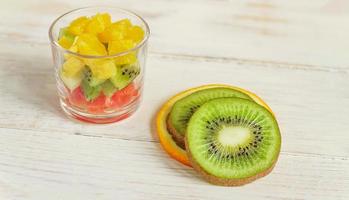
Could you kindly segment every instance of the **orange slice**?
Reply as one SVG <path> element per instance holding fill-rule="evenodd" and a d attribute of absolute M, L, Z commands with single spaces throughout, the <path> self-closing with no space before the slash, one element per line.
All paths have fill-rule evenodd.
<path fill-rule="evenodd" d="M 189 89 L 181 92 L 177 94 L 168 100 L 161 108 L 158 112 L 156 118 L 156 129 L 161 145 L 170 156 L 180 162 L 188 166 L 192 166 L 191 165 L 188 159 L 186 151 L 177 145 L 173 139 L 171 134 L 167 128 L 166 121 L 167 117 L 171 110 L 174 103 L 183 98 L 197 91 L 212 88 L 220 87 L 231 88 L 242 92 L 248 95 L 257 103 L 261 105 L 270 111 L 274 116 L 274 114 L 268 105 L 259 97 L 255 94 L 249 91 L 233 86 L 222 84 L 208 84 L 210 85 L 205 85 Z"/>

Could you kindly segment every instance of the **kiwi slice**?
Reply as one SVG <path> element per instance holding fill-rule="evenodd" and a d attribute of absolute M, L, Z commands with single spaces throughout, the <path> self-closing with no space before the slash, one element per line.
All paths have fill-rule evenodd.
<path fill-rule="evenodd" d="M 185 140 L 189 159 L 195 170 L 202 174 L 205 179 L 214 184 L 230 186 L 241 185 L 252 181 L 269 173 L 277 160 L 280 151 L 281 139 L 279 128 L 277 122 L 274 117 L 268 110 L 256 103 L 245 99 L 237 98 L 219 98 L 207 102 L 200 107 L 192 116 L 188 124 Z"/>
<path fill-rule="evenodd" d="M 102 90 L 102 85 L 92 86 L 90 84 L 87 77 L 86 77 L 82 80 L 81 87 L 85 97 L 88 101 L 92 101 L 93 100 L 99 96 Z"/>
<path fill-rule="evenodd" d="M 84 70 L 84 72 L 85 78 L 88 83 L 91 87 L 94 87 L 99 85 L 105 82 L 107 80 L 105 79 L 99 79 L 94 76 L 93 76 L 92 72 L 88 67 L 87 65 L 85 72 Z"/>
<path fill-rule="evenodd" d="M 184 142 L 184 138 L 187 125 L 188 121 L 196 110 L 203 104 L 208 101 L 216 98 L 225 97 L 238 97 L 246 99 L 252 100 L 248 95 L 242 92 L 229 88 L 217 87 L 219 88 L 214 88 L 198 91 L 178 101 L 174 104 L 172 109 L 167 120 L 167 126 L 169 130 L 173 137 L 173 138 L 180 147 L 185 148 Z"/>
<path fill-rule="evenodd" d="M 111 97 L 118 89 L 112 84 L 110 80 L 105 81 L 102 85 L 102 90 L 104 94 L 108 97 Z"/>
<path fill-rule="evenodd" d="M 58 39 L 62 39 L 60 38 L 64 37 L 72 43 L 74 42 L 75 38 L 75 36 L 68 31 L 68 27 L 65 27 L 60 29 Z"/>
<path fill-rule="evenodd" d="M 121 65 L 117 66 L 117 71 L 116 75 L 110 78 L 110 80 L 118 90 L 120 90 L 127 86 L 130 83 L 140 74 L 140 68 L 138 63 L 134 63 L 136 64 L 129 64 Z"/>
<path fill-rule="evenodd" d="M 108 97 L 111 97 L 118 89 L 112 84 L 110 80 L 104 80 L 98 79 L 92 76 L 91 70 L 87 68 L 84 72 L 84 78 L 81 83 L 84 94 L 87 100 L 93 100 L 100 95 L 101 91 L 102 92 Z"/>

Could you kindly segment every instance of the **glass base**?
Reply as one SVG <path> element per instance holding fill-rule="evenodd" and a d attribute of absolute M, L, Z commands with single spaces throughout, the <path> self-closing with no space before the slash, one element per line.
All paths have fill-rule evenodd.
<path fill-rule="evenodd" d="M 84 122 L 98 124 L 105 124 L 117 122 L 121 120 L 125 119 L 132 115 L 137 109 L 139 106 L 140 102 L 140 98 L 138 98 L 132 102 L 121 110 L 116 111 L 111 113 L 99 114 L 93 114 L 82 111 L 80 109 L 76 109 L 70 105 L 65 102 L 64 100 L 60 99 L 60 104 L 64 112 L 70 117 Z"/>

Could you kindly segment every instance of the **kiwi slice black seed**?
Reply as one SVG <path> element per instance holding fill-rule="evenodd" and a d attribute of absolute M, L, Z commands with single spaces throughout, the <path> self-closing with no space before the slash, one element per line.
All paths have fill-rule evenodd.
<path fill-rule="evenodd" d="M 100 85 L 94 86 L 92 87 L 89 83 L 87 79 L 86 78 L 82 80 L 81 86 L 83 93 L 85 97 L 88 101 L 91 101 L 97 98 L 100 94 L 102 90 L 102 86 Z"/>
<path fill-rule="evenodd" d="M 194 94 L 189 95 L 178 101 L 174 104 L 170 113 L 167 120 L 167 124 L 169 131 L 172 135 L 177 144 L 184 149 L 185 147 L 184 142 L 184 138 L 187 125 L 188 121 L 196 110 L 203 104 L 208 101 L 216 98 L 227 97 L 238 97 L 246 99 L 253 100 L 249 96 L 244 93 L 234 89 L 221 87 L 212 88 L 199 91 L 192 93 Z"/>
<path fill-rule="evenodd" d="M 116 75 L 110 78 L 110 80 L 118 90 L 120 90 L 124 88 L 136 78 L 140 73 L 140 68 L 138 63 L 133 63 L 135 64 L 126 64 L 118 66 L 117 67 L 117 71 Z"/>
<path fill-rule="evenodd" d="M 103 79 L 99 79 L 94 76 L 93 77 L 92 71 L 88 68 L 90 67 L 86 66 L 84 72 L 85 79 L 91 87 L 94 87 L 99 85 L 105 82 L 107 80 Z"/>
<path fill-rule="evenodd" d="M 101 86 L 102 86 L 102 90 L 105 96 L 110 97 L 117 91 L 119 90 L 112 84 L 110 80 L 108 80 L 104 82 Z"/>
<path fill-rule="evenodd" d="M 277 122 L 274 117 L 268 110 L 254 102 L 245 99 L 237 98 L 219 98 L 207 102 L 200 107 L 192 116 L 188 124 L 185 140 L 189 159 L 195 170 L 202 174 L 205 179 L 214 184 L 230 186 L 243 185 L 267 174 L 271 171 L 279 155 L 281 143 L 281 138 L 279 128 Z"/>

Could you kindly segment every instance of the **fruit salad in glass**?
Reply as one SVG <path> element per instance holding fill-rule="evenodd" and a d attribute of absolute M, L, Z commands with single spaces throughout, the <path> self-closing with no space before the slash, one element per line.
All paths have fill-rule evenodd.
<path fill-rule="evenodd" d="M 142 92 L 143 83 L 143 79 L 147 49 L 147 42 L 149 35 L 149 29 L 147 23 L 140 17 L 132 12 L 116 8 L 94 7 L 89 7 L 73 10 L 63 15 L 54 21 L 49 30 L 49 35 L 51 43 L 56 75 L 57 84 L 61 107 L 70 116 L 83 121 L 97 123 L 109 123 L 121 120 L 129 116 L 136 110 L 139 105 Z"/>

